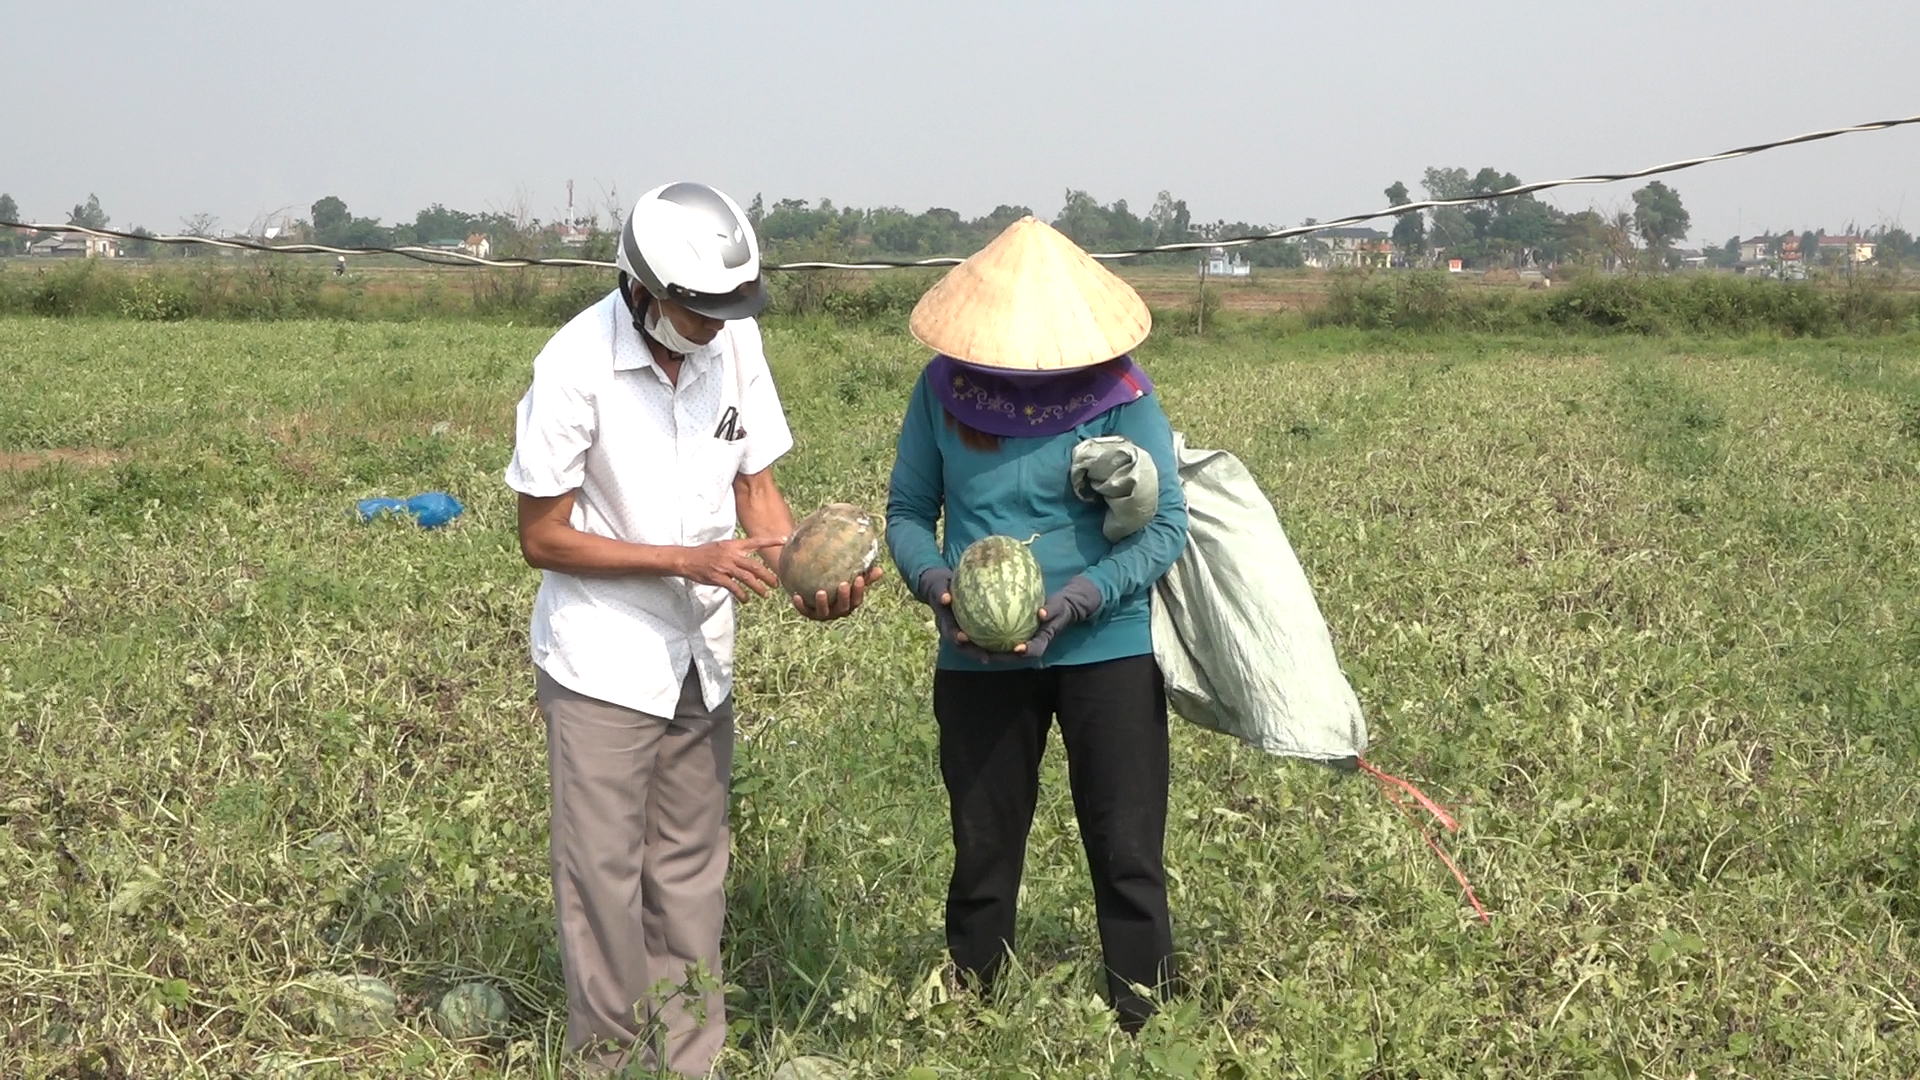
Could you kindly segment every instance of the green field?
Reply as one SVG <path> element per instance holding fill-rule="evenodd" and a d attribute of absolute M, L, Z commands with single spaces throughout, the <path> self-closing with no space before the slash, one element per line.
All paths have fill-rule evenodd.
<path fill-rule="evenodd" d="M 1712 341 L 1277 334 L 1231 320 L 1213 337 L 1159 337 L 1142 350 L 1177 428 L 1246 459 L 1272 497 L 1317 591 L 1375 735 L 1371 758 L 1455 809 L 1463 829 L 1445 841 L 1494 915 L 1484 927 L 1420 837 L 1367 778 L 1264 757 L 1178 724 L 1169 854 L 1176 928 L 1192 990 L 1135 1043 L 1113 1029 L 1097 1000 L 1094 922 L 1057 742 L 1029 857 L 1020 974 L 1001 1001 L 945 1002 L 936 987 L 947 844 L 930 709 L 932 624 L 891 578 L 860 616 L 822 629 L 768 602 L 745 611 L 729 939 L 733 1077 L 764 1077 L 794 1053 L 829 1055 L 858 1077 L 1912 1076 L 1920 1073 L 1920 840 L 1913 761 L 1920 750 L 1920 338 Z M 548 898 L 543 743 L 523 641 L 536 576 L 518 560 L 505 466 L 512 409 L 547 330 L 445 323 L 158 323 L 0 318 L 0 1077 L 546 1076 L 556 1062 L 562 999 Z M 882 504 L 894 430 L 921 353 L 895 329 L 776 320 L 766 337 L 799 446 L 777 473 L 800 513 L 829 498 Z M 381 974 L 400 991 L 402 1027 L 368 1040 L 311 1034 L 295 984 L 324 971 Z M 472 975 L 509 989 L 516 1025 L 503 1046 L 462 1049 L 436 1035 L 425 1014 L 438 990 Z M 442 532 L 350 520 L 354 499 L 439 488 L 466 500 L 468 515 Z"/>

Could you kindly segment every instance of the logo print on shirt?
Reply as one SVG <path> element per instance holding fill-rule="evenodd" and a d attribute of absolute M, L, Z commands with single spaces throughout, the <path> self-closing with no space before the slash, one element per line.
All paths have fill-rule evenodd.
<path fill-rule="evenodd" d="M 744 426 L 739 421 L 739 413 L 737 407 L 728 407 L 723 413 L 714 432 L 714 437 L 723 439 L 727 441 L 737 441 L 746 437 L 747 432 Z"/>

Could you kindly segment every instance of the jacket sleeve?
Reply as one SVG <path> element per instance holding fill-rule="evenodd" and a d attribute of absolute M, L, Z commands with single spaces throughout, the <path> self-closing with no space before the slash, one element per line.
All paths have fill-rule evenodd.
<path fill-rule="evenodd" d="M 1159 475 L 1159 499 L 1155 516 L 1142 528 L 1116 543 L 1107 555 L 1084 572 L 1101 590 L 1104 607 L 1146 590 L 1166 574 L 1184 550 L 1188 531 L 1188 516 L 1174 451 L 1171 428 L 1155 393 L 1114 409 L 1114 426 L 1111 433 L 1125 437 L 1152 457 Z"/>
<path fill-rule="evenodd" d="M 903 420 L 890 479 L 886 518 L 886 541 L 893 560 L 909 592 L 917 590 L 920 575 L 928 569 L 947 565 L 934 532 L 944 504 L 943 459 L 937 442 L 938 406 L 927 388 L 924 373 L 915 387 Z"/>

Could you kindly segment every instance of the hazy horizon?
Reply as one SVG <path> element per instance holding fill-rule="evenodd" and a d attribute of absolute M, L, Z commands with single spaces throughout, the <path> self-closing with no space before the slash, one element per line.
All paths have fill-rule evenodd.
<path fill-rule="evenodd" d="M 325 12 L 201 2 L 155 7 L 102 0 L 11 11 L 3 24 L 18 42 L 0 76 L 13 135 L 0 180 L 28 220 L 63 221 L 70 207 L 96 193 L 116 226 L 175 231 L 183 218 L 206 212 L 234 231 L 277 211 L 305 218 L 313 201 L 336 194 L 358 215 L 405 222 L 431 202 L 478 213 L 522 204 L 545 221 L 559 217 L 569 177 L 585 210 L 674 178 L 704 179 L 741 199 L 831 198 L 840 206 L 947 207 L 973 218 L 1007 202 L 1051 218 L 1069 187 L 1143 211 L 1163 188 L 1187 202 L 1195 218 L 1286 225 L 1378 209 L 1395 179 L 1418 193 L 1425 166 L 1493 167 L 1528 180 L 1640 167 L 1811 130 L 1920 113 L 1920 92 L 1885 42 L 1920 40 L 1920 7 L 1881 0 L 1741 4 L 1570 1 L 1537 11 L 1479 2 L 1434 6 L 1387 0 L 1336 5 L 982 2 L 952 10 L 872 2 L 826 4 L 797 15 L 764 1 L 657 10 L 574 0 L 547 6 L 535 20 L 494 1 L 381 5 L 345 0 Z M 1693 215 L 1689 246 L 1770 230 L 1900 224 L 1920 159 L 1920 131 L 1903 129 L 1795 147 L 1667 176 Z M 1543 195 L 1566 210 L 1627 206 L 1638 182 Z"/>

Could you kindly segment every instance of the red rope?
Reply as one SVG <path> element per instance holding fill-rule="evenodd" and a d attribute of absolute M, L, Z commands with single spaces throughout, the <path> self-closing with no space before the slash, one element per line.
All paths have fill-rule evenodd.
<path fill-rule="evenodd" d="M 1483 923 L 1490 925 L 1491 921 L 1489 914 L 1481 903 L 1467 878 L 1450 855 L 1437 842 L 1424 822 L 1415 816 L 1406 801 L 1403 791 L 1411 796 L 1450 832 L 1458 831 L 1458 824 L 1448 812 L 1413 784 L 1385 772 L 1363 758 L 1358 758 L 1358 766 L 1381 783 L 1382 789 L 1396 808 L 1418 827 L 1424 840 L 1454 876 Z"/>

